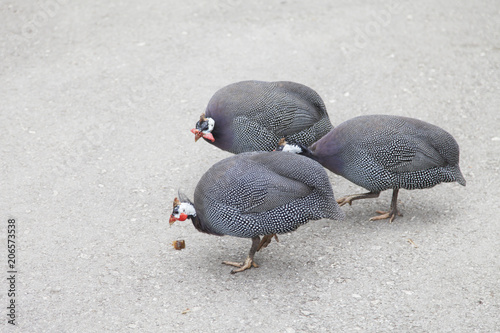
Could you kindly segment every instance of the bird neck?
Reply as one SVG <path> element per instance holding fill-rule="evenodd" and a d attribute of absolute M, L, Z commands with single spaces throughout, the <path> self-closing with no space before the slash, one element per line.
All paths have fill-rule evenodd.
<path fill-rule="evenodd" d="M 301 155 L 305 156 L 312 159 L 316 161 L 318 161 L 318 159 L 317 157 L 309 147 L 303 146 Z"/>
<path fill-rule="evenodd" d="M 285 152 L 289 152 L 305 156 L 314 160 L 318 160 L 317 159 L 313 152 L 306 146 L 300 143 L 288 143 L 283 146 L 282 146 L 281 150 Z"/>
<path fill-rule="evenodd" d="M 317 161 L 317 157 L 310 148 L 300 143 L 295 143 L 295 144 L 288 145 L 292 148 L 290 149 L 289 147 L 289 151 L 294 152 L 300 155 L 302 155 Z"/>
<path fill-rule="evenodd" d="M 209 234 L 222 236 L 220 235 L 223 235 L 214 231 L 205 223 L 198 217 L 200 216 L 194 215 L 195 216 L 189 215 L 191 216 L 188 216 L 191 220 L 193 224 L 193 225 L 198 231 Z"/>

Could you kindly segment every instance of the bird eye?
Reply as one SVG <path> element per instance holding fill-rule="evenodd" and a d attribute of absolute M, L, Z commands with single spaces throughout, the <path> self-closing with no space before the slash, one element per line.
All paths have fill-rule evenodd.
<path fill-rule="evenodd" d="M 204 123 L 199 124 L 200 131 L 204 131 L 208 130 L 209 126 L 207 121 L 202 122 Z"/>

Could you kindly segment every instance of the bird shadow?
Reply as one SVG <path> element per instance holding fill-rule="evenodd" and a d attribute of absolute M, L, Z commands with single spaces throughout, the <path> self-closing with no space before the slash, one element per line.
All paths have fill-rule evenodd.
<path fill-rule="evenodd" d="M 456 221 L 459 212 L 454 208 L 454 204 L 442 196 L 438 197 L 434 194 L 429 194 L 424 191 L 400 191 L 400 195 L 398 199 L 398 209 L 401 215 L 396 217 L 391 223 L 388 219 L 374 221 L 370 221 L 371 217 L 377 216 L 376 210 L 385 211 L 389 210 L 390 206 L 391 194 L 389 190 L 381 193 L 380 197 L 375 199 L 361 200 L 355 202 L 350 206 L 344 206 L 342 207 L 346 215 L 345 221 L 361 224 L 365 226 L 371 226 L 378 227 L 382 225 L 389 227 L 392 225 L 431 225 Z"/>
<path fill-rule="evenodd" d="M 322 220 L 309 222 L 293 232 L 279 236 L 280 243 L 273 240 L 269 246 L 256 253 L 255 260 L 260 266 L 257 270 L 253 268 L 237 274 L 230 274 L 233 267 L 221 264 L 225 261 L 243 262 L 247 256 L 251 243 L 250 239 L 226 236 L 220 237 L 205 235 L 198 237 L 198 243 L 190 246 L 192 252 L 184 262 L 186 270 L 196 270 L 218 280 L 225 280 L 240 277 L 256 279 L 268 279 L 274 276 L 278 279 L 285 277 L 294 278 L 303 274 L 316 274 L 315 272 L 328 271 L 342 267 L 343 257 L 355 248 L 354 244 L 360 244 L 361 240 L 373 240 L 369 245 L 376 246 L 378 237 L 401 238 L 401 234 L 413 234 L 429 228 L 430 233 L 435 226 L 442 228 L 457 221 L 459 212 L 455 208 L 456 203 L 430 191 L 401 191 L 398 206 L 403 216 L 398 216 L 392 223 L 387 220 L 369 221 L 370 217 L 376 216 L 376 210 L 387 210 L 390 204 L 391 191 L 381 192 L 380 198 L 355 201 L 352 206 L 341 206 L 347 217 L 342 221 Z"/>

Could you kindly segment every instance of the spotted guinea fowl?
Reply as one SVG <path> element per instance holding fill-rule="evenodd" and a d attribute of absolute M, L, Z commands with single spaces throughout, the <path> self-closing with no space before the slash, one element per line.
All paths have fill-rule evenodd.
<path fill-rule="evenodd" d="M 223 150 L 233 153 L 239 153 L 253 151 L 269 151 L 274 150 L 281 137 L 286 137 L 295 142 L 309 145 L 316 141 L 331 130 L 332 126 L 324 104 L 320 96 L 312 89 L 299 83 L 287 82 L 242 81 L 228 85 L 218 90 L 210 100 L 205 112 L 201 116 L 195 128 L 191 130 L 195 135 L 195 141 L 202 137 L 208 142 Z"/>
<path fill-rule="evenodd" d="M 254 261 L 254 254 L 262 248 L 267 246 L 276 234 L 291 232 L 310 220 L 327 219 L 343 219 L 344 215 L 336 201 L 326 172 L 320 164 L 303 156 L 279 152 L 249 152 L 230 157 L 216 163 L 202 176 L 195 190 L 193 203 L 186 198 L 175 199 L 173 211 L 170 220 L 171 224 L 177 220 L 183 221 L 190 217 L 196 229 L 202 232 L 215 235 L 227 235 L 252 239 L 252 245 L 248 257 L 243 264 L 231 262 L 223 262 L 239 268 L 232 270 L 232 274 L 257 266 Z M 261 242 L 260 236 L 264 236 Z"/>
<path fill-rule="evenodd" d="M 305 155 L 317 161 L 331 171 L 368 190 L 368 193 L 350 195 L 337 200 L 340 206 L 358 199 L 373 198 L 378 197 L 381 191 L 393 189 L 390 212 L 377 211 L 378 215 L 369 220 L 376 220 L 389 218 L 392 223 L 396 215 L 401 215 L 397 209 L 397 198 L 399 189 L 422 189 L 432 187 L 442 182 L 457 182 L 465 187 L 466 182 L 459 168 L 459 147 L 456 141 L 449 133 L 438 127 L 423 121 L 407 117 L 384 115 L 366 115 L 347 120 L 332 130 L 326 135 L 308 148 L 300 144 L 288 144 L 282 141 L 278 150 L 291 151 Z"/>

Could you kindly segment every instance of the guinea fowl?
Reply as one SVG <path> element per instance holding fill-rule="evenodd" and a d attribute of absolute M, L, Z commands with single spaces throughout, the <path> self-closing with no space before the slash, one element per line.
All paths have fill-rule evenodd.
<path fill-rule="evenodd" d="M 459 168 L 459 146 L 451 134 L 436 126 L 413 118 L 385 115 L 365 115 L 348 120 L 336 127 L 310 147 L 281 141 L 278 150 L 290 151 L 305 155 L 317 161 L 331 171 L 368 190 L 368 193 L 350 195 L 337 200 L 340 206 L 355 200 L 378 197 L 381 191 L 393 189 L 390 211 L 377 211 L 378 215 L 369 220 L 389 219 L 393 221 L 396 215 L 401 215 L 397 209 L 397 196 L 400 188 L 411 190 L 429 188 L 443 182 L 457 182 L 465 187 L 466 182 Z"/>
<path fill-rule="evenodd" d="M 175 199 L 173 211 L 170 217 L 170 225 L 177 220 L 183 221 L 190 218 L 198 231 L 215 235 L 227 235 L 252 239 L 252 245 L 248 256 L 243 264 L 226 261 L 222 263 L 238 267 L 232 273 L 240 272 L 252 267 L 258 267 L 254 260 L 254 254 L 262 248 L 266 247 L 277 234 L 290 232 L 311 220 L 326 219 L 343 219 L 344 215 L 336 201 L 326 172 L 320 164 L 308 158 L 298 155 L 279 152 L 249 152 L 230 157 L 216 163 L 202 176 L 195 190 L 193 203 L 186 198 Z M 264 236 L 261 241 L 260 236 Z"/>
<path fill-rule="evenodd" d="M 195 128 L 191 130 L 195 135 L 195 141 L 202 137 L 208 142 L 223 150 L 233 153 L 239 153 L 253 151 L 270 151 L 276 148 L 280 138 L 285 137 L 302 144 L 309 145 L 321 138 L 333 128 L 327 113 L 326 108 L 321 98 L 315 91 L 308 87 L 298 83 L 284 81 L 276 82 L 252 81 L 243 81 L 228 85 L 218 90 L 210 100 L 205 112 L 201 116 Z"/>

